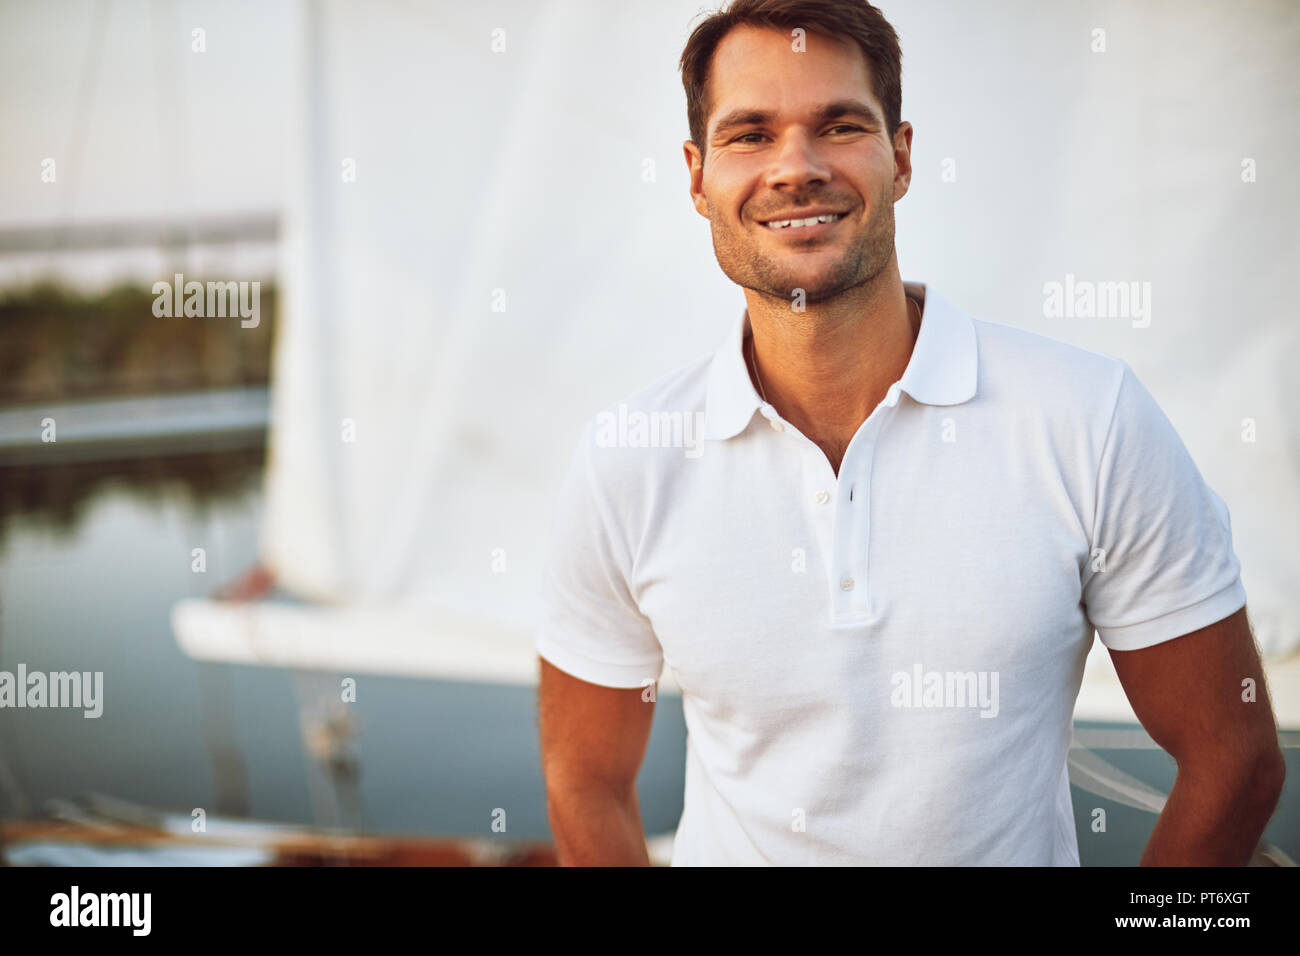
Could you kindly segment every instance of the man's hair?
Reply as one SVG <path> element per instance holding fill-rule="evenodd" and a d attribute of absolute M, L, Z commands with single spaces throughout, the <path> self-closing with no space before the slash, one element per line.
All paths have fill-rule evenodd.
<path fill-rule="evenodd" d="M 787 33 L 797 28 L 838 39 L 851 39 L 861 49 L 871 70 L 874 94 L 882 106 L 888 134 L 892 138 L 901 121 L 901 52 L 897 35 L 880 10 L 864 0 L 735 0 L 728 7 L 709 16 L 694 29 L 681 56 L 680 67 L 686 95 L 690 137 L 704 155 L 706 151 L 706 126 L 710 107 L 708 81 L 712 59 L 718 45 L 733 28 L 744 26 L 777 29 Z"/>

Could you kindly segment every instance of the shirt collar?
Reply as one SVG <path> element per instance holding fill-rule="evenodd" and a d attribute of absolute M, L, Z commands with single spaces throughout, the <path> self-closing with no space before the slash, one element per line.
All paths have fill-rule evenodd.
<path fill-rule="evenodd" d="M 907 290 L 924 301 L 920 330 L 904 374 L 888 394 L 885 402 L 894 405 L 900 389 L 921 404 L 940 405 L 962 404 L 976 393 L 978 359 L 975 329 L 971 318 L 951 304 L 926 283 L 905 283 Z M 739 322 L 733 325 L 724 343 L 714 355 L 708 375 L 704 438 L 722 441 L 738 434 L 747 427 L 755 411 L 764 406 L 750 378 L 743 350 L 744 340 L 750 329 L 749 313 L 745 309 Z"/>

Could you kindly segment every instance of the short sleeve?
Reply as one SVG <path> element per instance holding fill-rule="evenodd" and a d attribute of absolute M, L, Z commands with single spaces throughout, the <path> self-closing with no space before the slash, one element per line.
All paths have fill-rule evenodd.
<path fill-rule="evenodd" d="M 639 611 L 629 587 L 630 557 L 625 537 L 614 530 L 611 516 L 618 511 L 608 497 L 618 489 L 597 484 L 591 462 L 594 422 L 588 423 L 560 487 L 543 576 L 542 619 L 534 637 L 537 653 L 558 668 L 587 682 L 618 688 L 634 688 L 659 679 L 663 664 L 662 648 L 647 618 Z"/>
<path fill-rule="evenodd" d="M 1092 556 L 1085 571 L 1083 594 L 1087 615 L 1104 645 L 1111 650 L 1135 650 L 1175 638 L 1222 620 L 1245 605 L 1246 597 L 1231 539 L 1230 515 L 1224 501 L 1207 485 L 1172 424 L 1128 365 L 1121 361 L 1122 375 L 1098 470 Z"/>

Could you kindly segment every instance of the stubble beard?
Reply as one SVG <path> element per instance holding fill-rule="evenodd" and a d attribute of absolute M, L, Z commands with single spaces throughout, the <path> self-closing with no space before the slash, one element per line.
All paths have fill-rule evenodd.
<path fill-rule="evenodd" d="M 838 258 L 813 272 L 799 261 L 807 256 L 792 245 L 788 255 L 777 257 L 759 251 L 756 240 L 742 227 L 737 229 L 721 228 L 711 219 L 715 255 L 723 272 L 736 284 L 760 294 L 788 303 L 792 300 L 796 289 L 803 289 L 805 303 L 824 302 L 874 279 L 890 262 L 894 254 L 895 228 L 892 197 L 886 189 L 874 205 L 871 218 L 853 238 Z M 791 205 L 801 206 L 812 205 L 813 201 L 801 200 Z"/>

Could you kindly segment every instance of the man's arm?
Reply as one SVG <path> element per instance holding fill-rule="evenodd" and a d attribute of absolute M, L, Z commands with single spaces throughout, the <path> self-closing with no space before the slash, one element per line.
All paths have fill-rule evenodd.
<path fill-rule="evenodd" d="M 550 822 L 560 865 L 650 865 L 634 782 L 647 748 L 655 702 L 642 700 L 643 688 L 614 688 L 581 681 L 542 659 L 539 701 L 540 740 Z"/>
<path fill-rule="evenodd" d="M 1286 771 L 1259 655 L 1244 607 L 1227 618 L 1176 639 L 1136 651 L 1109 651 L 1120 680 L 1137 717 L 1154 740 L 1175 758 L 1178 768 L 1176 781 L 1140 862 L 1144 865 L 1247 865 L 1280 796 Z M 1254 701 L 1244 700 L 1246 678 L 1254 681 Z"/>

